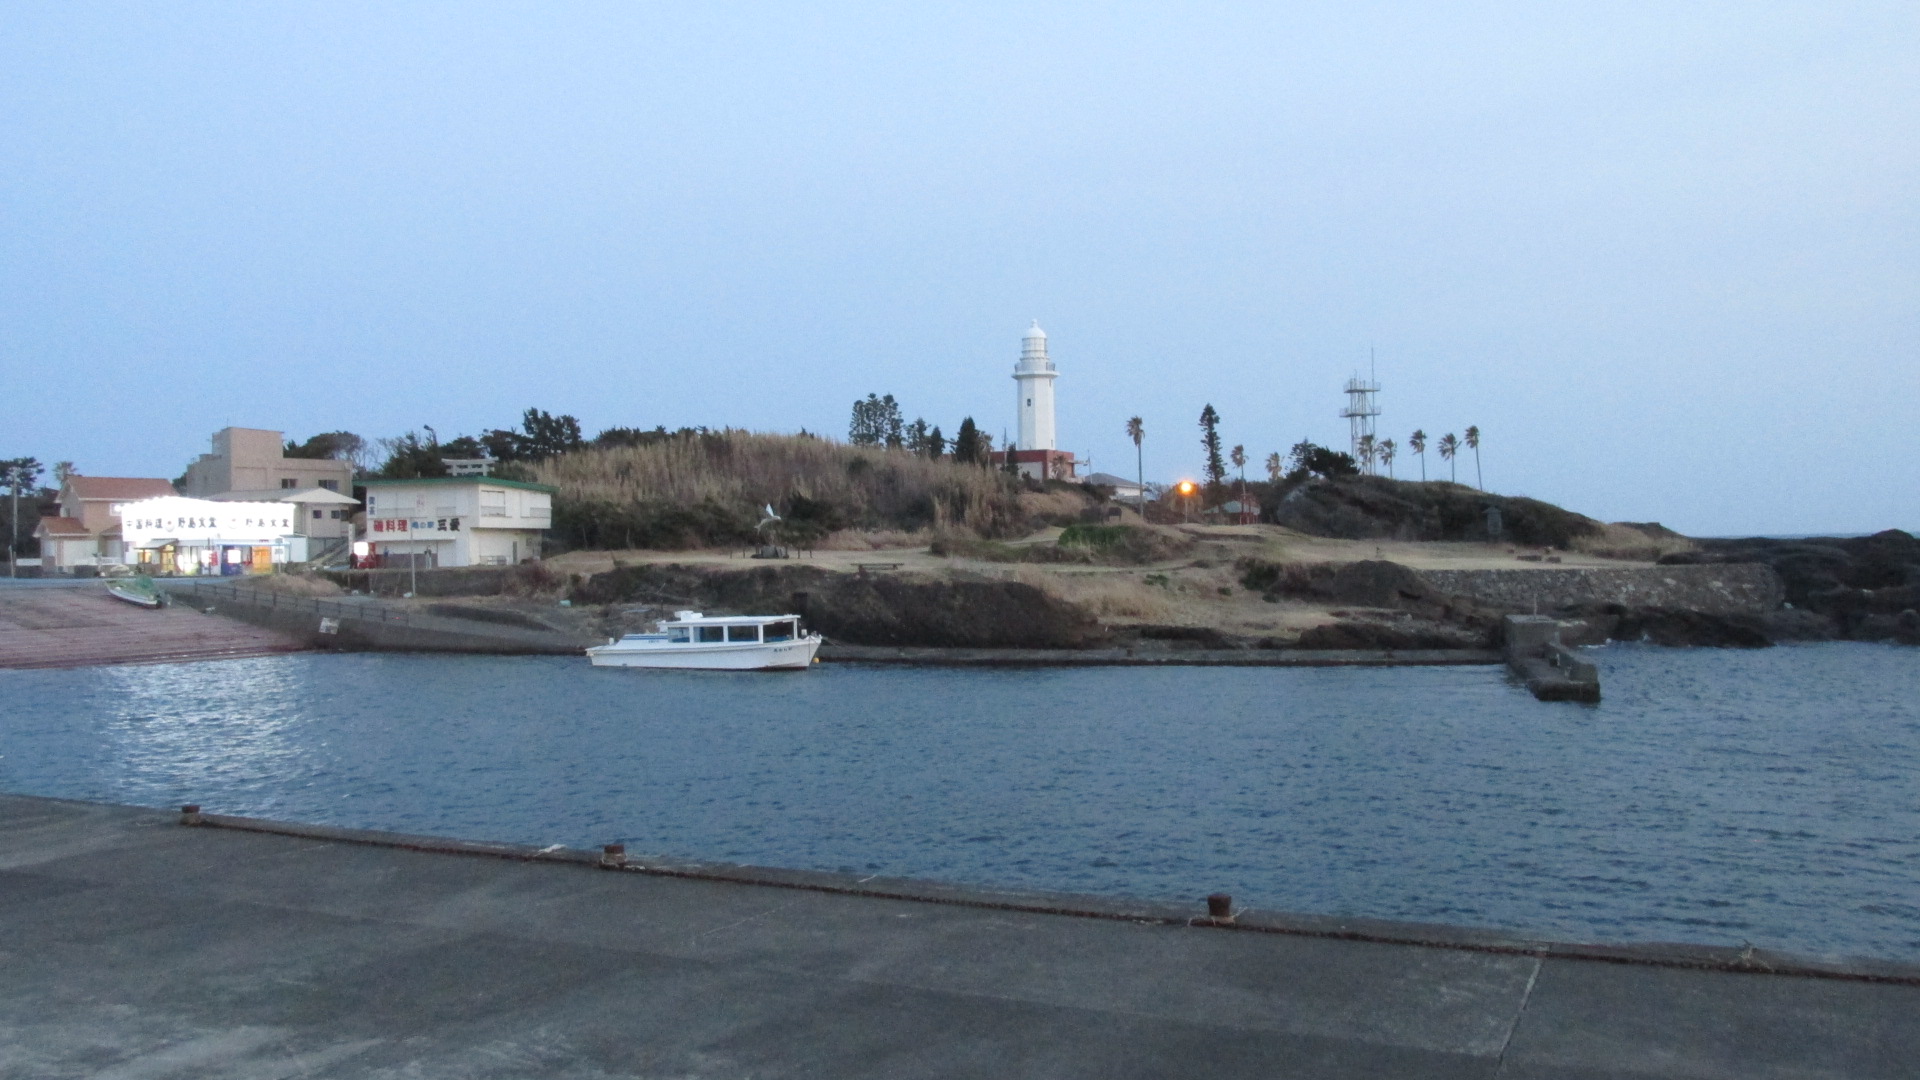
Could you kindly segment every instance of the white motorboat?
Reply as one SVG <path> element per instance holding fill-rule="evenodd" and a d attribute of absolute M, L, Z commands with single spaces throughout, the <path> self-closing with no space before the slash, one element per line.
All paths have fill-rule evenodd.
<path fill-rule="evenodd" d="M 593 665 L 673 669 L 766 670 L 804 669 L 810 666 L 822 641 L 821 635 L 804 631 L 798 615 L 734 616 L 706 616 L 696 611 L 677 611 L 672 619 L 660 621 L 657 633 L 628 635 L 585 650 Z"/>

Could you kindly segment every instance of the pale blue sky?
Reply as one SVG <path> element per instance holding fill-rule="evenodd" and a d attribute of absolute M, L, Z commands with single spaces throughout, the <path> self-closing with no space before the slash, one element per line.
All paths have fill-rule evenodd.
<path fill-rule="evenodd" d="M 1612 519 L 1653 520 L 1698 534 L 1920 528 L 1920 5 L 1905 3 L 1277 4 L 9 4 L 0 16 L 0 455 L 73 460 L 90 474 L 176 475 L 223 424 L 385 435 L 431 423 L 443 436 L 512 423 L 528 405 L 577 415 L 586 427 L 707 425 L 843 433 L 854 397 L 887 391 L 950 432 L 967 413 L 995 434 L 1012 423 L 1011 368 L 1029 318 L 1053 335 L 1062 442 L 1107 471 L 1132 472 L 1125 418 L 1146 417 L 1148 474 L 1168 480 L 1198 467 L 1197 414 L 1210 401 L 1256 461 L 1304 437 L 1343 442 L 1339 386 L 1377 348 L 1384 435 L 1484 429 L 1487 484 Z"/>

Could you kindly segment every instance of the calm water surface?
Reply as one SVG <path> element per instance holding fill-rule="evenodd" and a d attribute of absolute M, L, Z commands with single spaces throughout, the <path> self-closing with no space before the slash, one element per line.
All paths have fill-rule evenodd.
<path fill-rule="evenodd" d="M 1920 650 L 1840 643 L 1746 652 L 1619 646 L 1593 651 L 1608 697 L 1600 706 L 1537 703 L 1492 668 L 959 670 L 823 665 L 797 676 L 597 670 L 573 659 L 316 654 L 184 665 L 0 672 L 0 790 L 160 806 L 199 801 L 215 812 L 581 848 L 621 840 L 637 852 L 1196 902 L 1213 890 L 1255 907 L 1476 924 L 1581 940 L 1682 940 L 1920 961 Z"/>

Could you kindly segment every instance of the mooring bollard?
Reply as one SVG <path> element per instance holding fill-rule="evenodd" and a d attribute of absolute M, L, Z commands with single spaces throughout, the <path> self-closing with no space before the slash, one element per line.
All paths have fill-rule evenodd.
<path fill-rule="evenodd" d="M 625 849 L 623 844 L 606 844 L 603 848 L 599 863 L 600 867 L 606 869 L 622 869 L 626 863 Z"/>
<path fill-rule="evenodd" d="M 1230 894 L 1216 893 L 1207 896 L 1208 915 L 1209 919 L 1219 922 L 1233 922 L 1232 901 Z"/>
<path fill-rule="evenodd" d="M 180 825 L 202 825 L 201 807 L 196 804 L 188 804 L 181 807 Z"/>

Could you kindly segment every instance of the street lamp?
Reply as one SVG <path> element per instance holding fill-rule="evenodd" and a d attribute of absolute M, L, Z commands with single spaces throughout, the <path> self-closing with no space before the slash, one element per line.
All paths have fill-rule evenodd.
<path fill-rule="evenodd" d="M 1177 486 L 1177 490 L 1180 496 L 1186 500 L 1186 517 L 1190 520 L 1192 516 L 1193 498 L 1197 486 L 1190 480 L 1181 480 Z"/>

